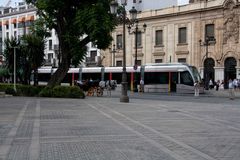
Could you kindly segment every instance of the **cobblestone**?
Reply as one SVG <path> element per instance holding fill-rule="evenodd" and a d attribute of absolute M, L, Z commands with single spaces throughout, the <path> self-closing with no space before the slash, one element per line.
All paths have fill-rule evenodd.
<path fill-rule="evenodd" d="M 69 99 L 39 98 L 9 97 L 1 98 L 0 103 L 1 107 L 0 114 L 0 160 L 141 160 L 239 160 L 240 154 L 240 114 L 239 99 L 232 101 L 224 101 L 219 97 L 219 103 L 213 103 L 211 98 L 202 96 L 198 98 L 179 96 L 155 98 L 160 95 L 152 96 L 148 93 L 144 99 L 131 97 L 130 103 L 120 103 L 118 95 L 113 92 L 113 97 L 86 97 L 86 99 Z M 185 102 L 182 97 L 186 98 Z"/>

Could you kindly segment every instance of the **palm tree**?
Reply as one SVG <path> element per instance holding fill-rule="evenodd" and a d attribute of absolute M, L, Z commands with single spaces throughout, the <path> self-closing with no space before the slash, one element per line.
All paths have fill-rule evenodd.
<path fill-rule="evenodd" d="M 21 57 L 20 53 L 21 55 L 19 44 L 20 44 L 18 39 L 16 37 L 12 37 L 10 38 L 6 38 L 4 41 L 5 48 L 4 51 L 4 56 L 6 60 L 5 59 L 6 63 L 6 66 L 10 75 L 13 76 L 14 64 L 14 48 L 16 52 L 16 76 L 18 80 L 18 77 L 21 81 L 20 71 L 21 69 L 20 65 L 20 61 L 19 57 Z M 13 80 L 13 77 L 12 78 Z"/>
<path fill-rule="evenodd" d="M 24 55 L 26 59 L 25 59 L 27 63 L 25 63 L 26 67 L 30 68 L 28 69 L 30 70 L 26 70 L 25 75 L 26 73 L 25 78 L 28 79 L 28 83 L 30 82 L 30 78 L 32 70 L 34 73 L 34 85 L 36 85 L 38 84 L 37 77 L 37 71 L 38 67 L 42 66 L 42 65 L 44 61 L 44 57 L 45 41 L 43 37 L 40 37 L 34 34 L 27 34 L 29 35 L 24 35 L 21 40 L 22 40 L 22 44 L 21 45 L 24 53 L 25 53 Z"/>

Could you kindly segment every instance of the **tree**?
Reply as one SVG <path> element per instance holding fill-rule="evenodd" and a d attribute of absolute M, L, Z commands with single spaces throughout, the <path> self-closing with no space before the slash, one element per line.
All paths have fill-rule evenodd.
<path fill-rule="evenodd" d="M 78 0 L 53 0 L 49 1 L 43 0 L 26 0 L 27 3 L 31 3 L 37 7 L 39 16 L 45 20 L 45 24 L 47 28 L 51 29 L 55 29 L 58 37 L 59 42 L 60 56 L 59 62 L 59 66 L 57 70 L 53 75 L 48 83 L 48 86 L 52 87 L 61 83 L 67 72 L 72 62 L 75 65 L 82 61 L 86 53 L 86 46 L 89 42 L 93 42 L 97 45 L 99 49 L 106 49 L 109 45 L 112 40 L 111 32 L 117 24 L 109 10 L 111 0 L 90 0 L 86 1 Z"/>
<path fill-rule="evenodd" d="M 14 49 L 16 53 L 16 75 L 17 79 L 19 79 L 21 83 L 26 84 L 30 84 L 30 77 L 33 70 L 34 72 L 34 84 L 37 85 L 37 71 L 38 67 L 42 66 L 42 65 L 44 61 L 44 57 L 45 41 L 44 39 L 46 34 L 48 33 L 44 31 L 39 29 L 35 31 L 35 26 L 32 27 L 32 31 L 31 33 L 27 35 L 23 35 L 21 38 L 17 39 L 16 37 L 11 37 L 9 40 L 8 38 L 4 40 L 5 47 L 4 54 L 5 58 L 6 56 L 6 66 L 11 74 L 12 72 L 13 74 L 14 58 Z"/>
<path fill-rule="evenodd" d="M 34 85 L 37 85 L 37 71 L 38 67 L 42 66 L 42 65 L 44 61 L 44 57 L 45 41 L 43 37 L 38 36 L 35 34 L 27 34 L 29 35 L 24 35 L 22 38 L 22 50 L 24 54 L 24 58 L 26 61 L 25 66 L 24 79 L 28 81 L 26 82 L 24 82 L 29 84 L 30 80 L 31 72 L 34 71 Z"/>
<path fill-rule="evenodd" d="M 23 81 L 21 74 L 21 72 L 22 74 L 21 69 L 22 71 L 20 58 L 21 56 L 20 48 L 20 44 L 19 40 L 15 37 L 11 37 L 4 40 L 4 45 L 5 47 L 4 52 L 4 56 L 6 59 L 6 66 L 8 69 L 9 74 L 13 77 L 12 78 L 13 80 L 14 64 L 14 49 L 16 53 L 16 75 L 17 79 L 20 79 L 20 81 Z"/>

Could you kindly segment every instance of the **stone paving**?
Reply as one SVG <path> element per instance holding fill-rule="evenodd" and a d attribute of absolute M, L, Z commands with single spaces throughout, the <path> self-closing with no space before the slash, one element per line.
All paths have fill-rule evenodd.
<path fill-rule="evenodd" d="M 120 103 L 119 98 L 103 96 L 105 97 L 86 97 L 86 99 L 35 98 L 17 97 L 10 97 L 0 98 L 0 160 L 239 160 L 240 154 L 240 103 L 239 99 L 218 103 L 208 103 L 207 97 L 200 97 L 196 100 L 193 98 L 187 101 L 154 100 L 131 98 L 130 103 Z"/>

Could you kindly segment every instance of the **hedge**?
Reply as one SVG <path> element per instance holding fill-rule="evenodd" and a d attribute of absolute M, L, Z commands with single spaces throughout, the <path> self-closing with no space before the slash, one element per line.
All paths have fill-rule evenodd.
<path fill-rule="evenodd" d="M 85 94 L 84 93 L 79 87 L 73 86 L 56 86 L 53 88 L 48 87 L 44 86 L 39 86 L 23 85 L 17 84 L 16 86 L 17 92 L 15 92 L 13 88 L 13 84 L 0 83 L 0 91 L 4 91 L 6 94 L 10 94 L 16 96 L 31 96 L 50 97 L 69 98 L 85 98 Z"/>

